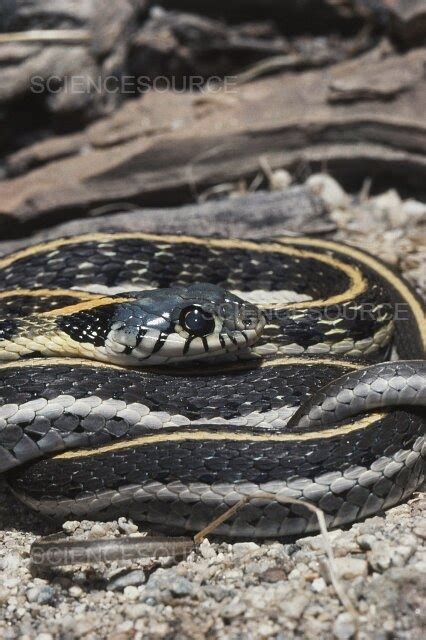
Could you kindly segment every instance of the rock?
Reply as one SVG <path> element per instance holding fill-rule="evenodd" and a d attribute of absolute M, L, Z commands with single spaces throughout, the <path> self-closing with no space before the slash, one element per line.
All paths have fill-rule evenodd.
<path fill-rule="evenodd" d="M 0 569 L 4 570 L 13 571 L 19 567 L 21 560 L 18 554 L 12 553 L 8 553 L 5 557 L 0 559 Z"/>
<path fill-rule="evenodd" d="M 147 587 L 151 589 L 156 589 L 168 591 L 172 588 L 172 586 L 179 576 L 175 568 L 168 569 L 158 568 L 155 572 L 151 574 L 147 582 Z"/>
<path fill-rule="evenodd" d="M 70 596 L 75 598 L 79 598 L 82 596 L 83 592 L 83 590 L 78 585 L 74 585 L 70 587 L 69 592 Z"/>
<path fill-rule="evenodd" d="M 245 555 L 253 553 L 259 549 L 259 545 L 253 542 L 242 542 L 240 543 L 235 543 L 232 548 L 234 556 L 238 558 L 245 556 Z"/>
<path fill-rule="evenodd" d="M 378 547 L 380 548 L 375 548 L 367 554 L 369 564 L 373 570 L 379 572 L 383 572 L 391 566 L 392 558 L 392 554 L 390 548 L 383 546 Z"/>
<path fill-rule="evenodd" d="M 319 593 L 323 591 L 326 587 L 327 586 L 325 581 L 323 578 L 319 577 L 319 578 L 314 579 L 312 583 L 312 590 L 315 592 Z"/>
<path fill-rule="evenodd" d="M 269 180 L 271 190 L 276 191 L 284 190 L 290 186 L 292 182 L 292 176 L 288 171 L 284 170 L 276 170 L 271 173 Z"/>
<path fill-rule="evenodd" d="M 350 198 L 336 180 L 327 174 L 314 174 L 307 179 L 305 184 L 309 187 L 314 194 L 322 198 L 331 209 L 342 208 L 346 208 L 350 202 Z"/>
<path fill-rule="evenodd" d="M 108 582 L 107 589 L 114 591 L 119 591 L 124 589 L 128 586 L 136 586 L 145 583 L 145 572 L 141 569 L 137 569 L 126 573 L 123 575 L 121 574 Z"/>
<path fill-rule="evenodd" d="M 303 594 L 301 594 L 289 599 L 282 602 L 282 608 L 285 615 L 298 620 L 302 615 L 305 609 L 309 605 L 309 600 L 307 596 Z"/>
<path fill-rule="evenodd" d="M 382 572 L 392 566 L 397 567 L 403 567 L 414 553 L 417 547 L 417 543 L 412 544 L 401 544 L 395 547 L 380 545 L 376 545 L 367 555 L 368 561 L 373 570 L 378 572 Z"/>
<path fill-rule="evenodd" d="M 127 535 L 138 532 L 138 526 L 131 521 L 123 517 L 119 518 L 118 519 L 118 525 L 121 531 Z"/>
<path fill-rule="evenodd" d="M 208 559 L 214 558 L 216 556 L 216 552 L 214 548 L 207 539 L 204 539 L 201 544 L 200 544 L 198 549 L 201 554 L 203 558 Z"/>
<path fill-rule="evenodd" d="M 96 538 L 100 538 L 107 537 L 110 532 L 110 526 L 108 526 L 108 523 L 96 523 L 91 527 L 90 531 L 91 537 Z"/>
<path fill-rule="evenodd" d="M 380 210 L 388 212 L 392 210 L 400 210 L 402 205 L 401 199 L 398 193 L 395 189 L 390 189 L 390 190 L 371 199 L 371 203 Z"/>
<path fill-rule="evenodd" d="M 273 583 L 286 580 L 287 576 L 286 572 L 281 568 L 277 567 L 273 567 L 265 570 L 264 572 L 260 574 L 261 579 L 266 582 Z"/>
<path fill-rule="evenodd" d="M 244 613 L 245 609 L 244 603 L 240 600 L 238 596 L 235 596 L 231 602 L 223 607 L 221 611 L 221 617 L 228 621 L 233 619 L 239 616 Z"/>
<path fill-rule="evenodd" d="M 404 215 L 409 218 L 414 219 L 421 222 L 426 220 L 426 203 L 421 202 L 413 199 L 406 199 L 402 204 L 401 209 Z"/>
<path fill-rule="evenodd" d="M 194 587 L 192 583 L 187 579 L 182 577 L 178 577 L 173 583 L 170 588 L 172 594 L 177 597 L 182 597 L 192 595 L 194 591 Z"/>
<path fill-rule="evenodd" d="M 375 544 L 376 544 L 377 540 L 375 536 L 371 534 L 363 534 L 357 537 L 357 542 L 359 546 L 362 550 L 371 550 Z"/>
<path fill-rule="evenodd" d="M 131 600 L 133 601 L 138 599 L 140 595 L 139 591 L 136 586 L 131 585 L 124 587 L 123 593 L 126 599 Z"/>
<path fill-rule="evenodd" d="M 74 533 L 80 526 L 80 522 L 78 521 L 66 521 L 66 522 L 62 524 L 62 527 L 63 531 L 69 534 Z"/>
<path fill-rule="evenodd" d="M 51 604 L 55 596 L 55 592 L 53 588 L 49 586 L 44 586 L 42 587 L 33 587 L 29 589 L 26 595 L 29 602 L 35 602 L 42 605 L 47 604 Z"/>
<path fill-rule="evenodd" d="M 4 604 L 8 601 L 9 595 L 9 594 L 8 590 L 0 587 L 0 604 Z"/>
<path fill-rule="evenodd" d="M 339 640 L 349 640 L 355 636 L 356 630 L 356 626 L 353 617 L 349 613 L 346 612 L 339 614 L 333 626 L 333 633 L 335 637 Z"/>
<path fill-rule="evenodd" d="M 346 580 L 351 580 L 359 576 L 366 576 L 368 572 L 368 564 L 366 560 L 359 558 L 345 557 L 347 558 L 335 558 L 335 562 L 337 571 L 339 577 Z"/>
<path fill-rule="evenodd" d="M 426 520 L 424 523 L 420 523 L 420 525 L 416 527 L 413 531 L 415 535 L 423 539 L 426 539 Z"/>

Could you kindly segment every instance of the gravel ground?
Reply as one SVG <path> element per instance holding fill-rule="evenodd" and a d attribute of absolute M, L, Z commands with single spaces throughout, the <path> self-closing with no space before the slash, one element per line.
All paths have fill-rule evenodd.
<path fill-rule="evenodd" d="M 339 530 L 330 533 L 338 573 L 345 591 L 357 607 L 358 616 L 352 617 L 340 603 L 331 584 L 321 536 L 303 538 L 289 544 L 273 541 L 261 544 L 213 542 L 204 541 L 198 550 L 180 562 L 168 557 L 53 570 L 48 573 L 35 573 L 29 565 L 29 547 L 36 537 L 56 530 L 19 505 L 4 485 L 0 486 L 0 638 L 42 640 L 82 638 L 125 640 L 129 638 L 277 638 L 284 640 L 295 638 L 372 638 L 376 639 L 397 638 L 414 640 L 423 638 L 426 621 L 426 557 L 424 541 L 426 537 L 426 494 L 417 493 L 409 502 L 343 531 Z M 350 199 L 331 178 L 319 174 L 307 180 L 329 203 L 337 229 L 334 237 L 365 248 L 400 268 L 421 293 L 426 294 L 424 224 L 426 220 L 426 205 L 410 200 L 402 202 L 395 191 L 377 197 Z M 121 518 L 111 523 L 69 522 L 62 527 L 73 538 L 93 538 L 141 535 L 136 524 Z"/>

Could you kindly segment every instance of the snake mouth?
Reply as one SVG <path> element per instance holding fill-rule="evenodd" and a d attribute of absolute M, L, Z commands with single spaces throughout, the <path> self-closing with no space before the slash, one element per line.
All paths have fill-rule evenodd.
<path fill-rule="evenodd" d="M 140 297 L 133 306 L 122 305 L 119 311 L 120 318 L 114 322 L 101 350 L 105 351 L 104 355 L 110 362 L 135 366 L 168 364 L 223 355 L 237 351 L 249 349 L 260 338 L 266 323 L 266 318 L 258 307 L 216 286 L 207 284 L 198 284 L 185 289 L 181 288 L 159 290 Z"/>
<path fill-rule="evenodd" d="M 208 335 L 191 335 L 186 332 L 170 335 L 166 341 L 162 350 L 162 355 L 168 357 L 168 362 L 182 362 L 186 360 L 205 358 L 222 355 L 248 349 L 256 343 L 262 334 L 267 320 L 264 315 L 256 306 L 245 302 L 236 306 L 226 305 L 216 310 L 214 316 L 215 330 Z M 179 341 L 183 338 L 185 342 L 179 354 L 175 349 L 179 349 Z"/>

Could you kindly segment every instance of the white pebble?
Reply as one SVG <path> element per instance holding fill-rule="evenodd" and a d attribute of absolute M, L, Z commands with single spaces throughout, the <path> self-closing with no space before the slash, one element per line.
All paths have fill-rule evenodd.
<path fill-rule="evenodd" d="M 130 600 L 134 600 L 138 599 L 139 595 L 139 591 L 138 591 L 137 587 L 130 585 L 125 587 L 123 592 L 125 597 Z"/>
<path fill-rule="evenodd" d="M 337 181 L 328 174 L 319 173 L 311 176 L 307 179 L 306 184 L 311 191 L 323 199 L 326 204 L 331 208 L 346 208 L 350 203 L 350 199 Z"/>

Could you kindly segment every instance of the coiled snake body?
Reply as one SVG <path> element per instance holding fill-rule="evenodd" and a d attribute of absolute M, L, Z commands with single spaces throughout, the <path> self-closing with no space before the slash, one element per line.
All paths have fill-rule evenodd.
<path fill-rule="evenodd" d="M 284 239 L 268 243 L 123 233 L 90 235 L 47 242 L 0 259 L 2 321 L 0 327 L 0 467 L 16 495 L 33 508 L 56 518 L 129 516 L 171 529 L 196 531 L 245 496 L 260 496 L 219 527 L 219 534 L 256 537 L 309 533 L 317 529 L 316 518 L 301 504 L 284 504 L 278 499 L 287 496 L 316 504 L 324 511 L 328 526 L 342 526 L 394 505 L 412 493 L 423 481 L 426 455 L 424 407 L 426 403 L 425 329 L 423 305 L 403 280 L 376 259 L 356 249 L 313 238 Z M 401 361 L 388 361 L 393 344 Z M 277 501 L 262 496 L 263 491 L 277 496 Z"/>

